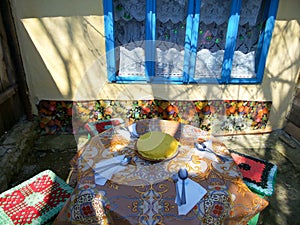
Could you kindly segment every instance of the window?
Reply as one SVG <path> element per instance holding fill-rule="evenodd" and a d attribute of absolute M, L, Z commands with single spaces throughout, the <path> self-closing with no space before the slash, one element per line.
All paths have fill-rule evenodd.
<path fill-rule="evenodd" d="M 208 0 L 146 0 L 142 1 L 134 0 L 103 0 L 104 6 L 108 80 L 112 82 L 126 83 L 133 82 L 170 83 L 235 83 L 240 84 L 261 83 L 263 77 L 264 69 L 273 29 L 278 6 L 278 0 Z"/>

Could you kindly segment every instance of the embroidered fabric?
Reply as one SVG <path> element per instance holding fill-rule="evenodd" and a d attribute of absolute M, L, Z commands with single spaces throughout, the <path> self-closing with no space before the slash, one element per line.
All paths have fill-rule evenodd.
<path fill-rule="evenodd" d="M 255 53 L 256 52 L 252 51 L 246 54 L 240 51 L 235 51 L 234 53 L 232 67 L 231 74 L 231 78 L 254 78 L 256 77 L 255 66 Z"/>
<path fill-rule="evenodd" d="M 127 20 L 128 21 L 132 19 L 134 19 L 138 21 L 142 21 L 145 20 L 146 10 L 146 1 L 132 0 L 115 0 L 113 4 L 114 8 L 114 19 L 115 21 L 119 21 L 121 19 Z"/>
<path fill-rule="evenodd" d="M 222 24 L 228 21 L 230 9 L 231 7 L 231 0 L 202 0 L 201 3 L 201 9 L 200 13 L 201 17 L 201 21 L 206 24 L 215 23 L 218 25 Z M 254 1 L 242 1 L 242 5 L 240 15 L 241 15 L 240 20 L 240 24 L 243 25 L 247 23 L 249 23 L 252 27 L 256 24 L 261 6 L 262 4 L 262 0 L 256 0 Z"/>
<path fill-rule="evenodd" d="M 170 48 L 166 50 L 162 50 L 158 48 L 156 54 L 156 61 L 155 76 L 167 78 L 172 77 L 182 77 L 183 73 L 184 54 L 184 50 L 179 50 L 175 48 Z"/>
<path fill-rule="evenodd" d="M 212 52 L 207 49 L 203 49 L 198 52 L 197 53 L 195 71 L 194 79 L 205 78 L 221 78 L 222 65 L 224 52 L 223 50 L 220 50 L 216 52 Z"/>
<path fill-rule="evenodd" d="M 224 50 L 219 50 L 215 52 L 212 52 L 206 49 L 202 49 L 197 53 L 195 71 L 194 79 L 205 78 L 221 78 L 222 67 L 224 52 Z M 245 54 L 239 51 L 235 51 L 232 64 L 231 78 L 256 78 L 255 69 L 255 52 L 253 51 L 249 53 Z"/>
<path fill-rule="evenodd" d="M 157 0 L 156 5 L 157 20 L 158 20 L 163 23 L 170 21 L 175 24 L 185 20 L 185 19 L 187 15 L 187 1 L 180 1 L 162 0 Z"/>
<path fill-rule="evenodd" d="M 200 13 L 201 17 L 201 21 L 206 24 L 215 23 L 219 25 L 227 22 L 231 6 L 231 0 L 201 0 L 201 9 Z M 183 0 L 158 0 L 156 5 L 157 19 L 164 23 L 171 20 L 174 24 L 184 20 L 186 16 L 187 5 L 187 1 Z M 115 20 L 117 21 L 121 19 L 129 20 L 133 18 L 139 21 L 145 20 L 146 8 L 146 1 L 132 0 L 123 1 L 121 0 L 115 0 L 114 3 L 114 8 Z M 262 4 L 262 0 L 256 0 L 254 1 L 242 1 L 240 24 L 243 25 L 248 23 L 252 26 L 255 25 L 259 17 L 259 12 Z"/>
<path fill-rule="evenodd" d="M 184 53 L 184 49 L 178 50 L 181 48 L 175 44 L 168 42 L 158 42 L 157 45 L 156 59 L 155 76 L 167 78 L 171 77 L 181 77 L 183 73 Z M 117 59 L 116 61 L 120 63 L 117 70 L 119 76 L 127 77 L 134 76 L 138 76 L 145 77 L 145 52 L 144 48 L 145 46 L 145 42 L 133 42 L 126 45 L 118 47 L 116 51 Z"/>
<path fill-rule="evenodd" d="M 145 26 L 144 21 L 141 22 L 135 19 L 133 19 L 129 21 L 123 20 L 125 19 L 121 19 L 116 23 L 115 24 L 115 43 L 116 47 L 119 46 L 125 45 L 131 42 L 137 42 L 141 42 L 145 40 Z M 139 44 L 137 43 L 134 45 Z"/>
<path fill-rule="evenodd" d="M 200 23 L 200 27 L 198 37 L 197 50 L 205 49 L 209 49 L 211 52 L 215 52 L 219 50 L 224 50 L 225 48 L 226 39 L 227 23 L 222 24 L 218 25 L 214 23 L 207 25 L 203 23 Z M 236 46 L 235 50 L 240 51 L 246 54 L 252 51 L 255 51 L 259 39 L 260 31 L 260 26 L 251 27 L 248 23 L 244 25 L 239 27 L 236 42 Z"/>
<path fill-rule="evenodd" d="M 120 63 L 119 64 L 117 70 L 119 76 L 129 77 L 130 76 L 138 76 L 145 77 L 145 48 L 144 41 L 141 41 L 137 42 L 132 42 L 126 45 L 120 46 L 117 50 L 118 53 L 116 54 L 117 58 L 116 61 Z"/>
<path fill-rule="evenodd" d="M 167 78 L 172 77 L 181 77 L 183 74 L 184 50 L 179 51 L 178 49 L 173 48 L 164 51 L 160 49 L 157 49 L 156 58 L 155 76 Z M 194 79 L 205 78 L 221 78 L 222 64 L 223 62 L 224 50 L 219 50 L 215 52 L 212 52 L 206 49 L 202 49 L 197 53 Z M 118 76 L 138 76 L 145 77 L 145 53 L 143 48 L 137 47 L 131 51 L 122 46 L 120 50 L 120 65 L 118 71 Z M 255 67 L 255 51 L 245 54 L 239 51 L 235 51 L 233 59 L 231 75 L 232 78 L 256 78 Z"/>
<path fill-rule="evenodd" d="M 163 41 L 166 42 L 173 43 L 172 47 L 174 47 L 177 49 L 182 50 L 184 47 L 186 31 L 185 20 L 175 24 L 170 21 L 163 23 L 159 21 L 157 21 L 156 28 L 157 40 Z M 161 49 L 165 50 L 163 45 L 157 44 L 157 47 Z"/>

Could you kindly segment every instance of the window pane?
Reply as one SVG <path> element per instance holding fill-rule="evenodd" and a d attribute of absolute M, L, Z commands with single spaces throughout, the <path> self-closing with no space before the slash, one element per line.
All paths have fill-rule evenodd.
<path fill-rule="evenodd" d="M 255 65 L 255 58 L 257 46 L 262 26 L 263 20 L 264 7 L 261 0 L 255 0 L 253 1 L 242 1 L 242 5 L 241 9 L 239 26 L 237 38 L 236 42 L 236 46 L 233 58 L 232 70 L 231 74 L 231 78 L 256 78 Z"/>
<path fill-rule="evenodd" d="M 115 0 L 114 3 L 115 38 L 116 56 L 116 66 L 117 76 L 121 77 L 127 77 L 134 76 L 145 77 L 145 17 L 146 1 L 132 0 Z"/>
<path fill-rule="evenodd" d="M 200 15 L 200 22 L 198 34 L 197 52 L 196 61 L 196 65 L 194 79 L 209 78 L 221 78 L 222 65 L 223 61 L 225 45 L 226 41 L 226 35 L 228 24 L 227 24 L 230 14 L 231 0 L 202 0 L 201 4 Z"/>
<path fill-rule="evenodd" d="M 169 78 L 174 79 L 183 77 L 184 51 L 185 35 L 186 27 L 187 5 L 187 1 L 179 0 L 170 1 L 166 0 L 157 0 L 156 7 L 157 16 L 156 27 L 156 57 L 155 76 L 162 78 Z"/>

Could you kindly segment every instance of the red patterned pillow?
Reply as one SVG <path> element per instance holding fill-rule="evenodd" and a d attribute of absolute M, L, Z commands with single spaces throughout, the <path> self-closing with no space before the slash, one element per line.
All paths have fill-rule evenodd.
<path fill-rule="evenodd" d="M 4 225 L 15 224 L 21 225 L 26 224 L 43 224 L 55 216 L 62 208 L 66 201 L 70 196 L 74 189 L 68 185 L 60 178 L 56 174 L 49 170 L 46 170 L 19 185 L 0 194 L 0 224 L 6 224 Z"/>
<path fill-rule="evenodd" d="M 89 132 L 91 136 L 93 136 L 103 132 L 104 131 L 115 126 L 117 126 L 125 122 L 120 118 L 112 118 L 114 119 L 106 120 L 102 120 L 94 122 L 90 122 L 85 125 L 85 129 Z"/>

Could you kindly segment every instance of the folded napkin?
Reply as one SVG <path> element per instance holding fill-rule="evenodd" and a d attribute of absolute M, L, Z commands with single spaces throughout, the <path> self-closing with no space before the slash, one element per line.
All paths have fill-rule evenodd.
<path fill-rule="evenodd" d="M 139 137 L 139 135 L 136 130 L 136 123 L 134 123 L 129 126 L 128 127 L 129 132 L 135 137 Z"/>
<path fill-rule="evenodd" d="M 206 189 L 196 182 L 188 178 L 185 181 L 185 186 L 186 204 L 180 205 L 179 203 L 178 205 L 180 197 L 176 195 L 175 202 L 178 206 L 178 214 L 181 215 L 186 215 L 189 211 L 193 209 L 193 208 L 204 196 L 207 192 Z M 178 176 L 178 180 L 176 183 L 176 187 L 181 198 L 182 188 L 182 178 L 181 180 Z"/>
<path fill-rule="evenodd" d="M 95 179 L 95 183 L 99 185 L 105 185 L 106 181 L 112 177 L 113 175 L 114 174 L 119 172 L 125 169 L 127 165 L 122 165 L 121 162 L 124 159 L 125 155 L 122 155 L 107 159 L 100 162 L 95 165 L 94 173 Z"/>

